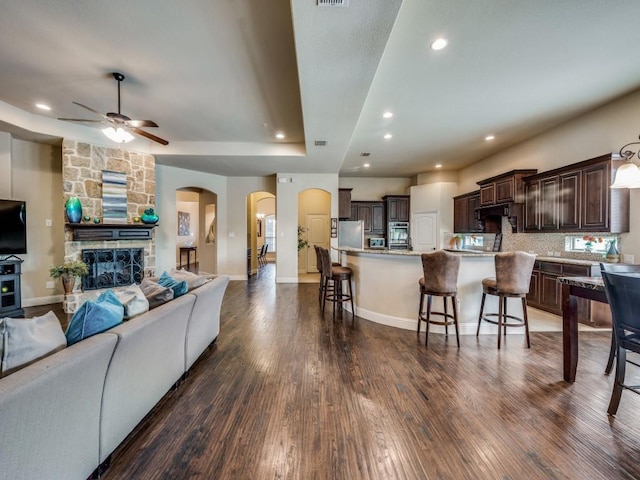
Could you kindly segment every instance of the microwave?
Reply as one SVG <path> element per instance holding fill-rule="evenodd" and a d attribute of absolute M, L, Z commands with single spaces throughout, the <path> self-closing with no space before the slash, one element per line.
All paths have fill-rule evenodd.
<path fill-rule="evenodd" d="M 369 238 L 369 248 L 385 248 L 385 238 Z"/>

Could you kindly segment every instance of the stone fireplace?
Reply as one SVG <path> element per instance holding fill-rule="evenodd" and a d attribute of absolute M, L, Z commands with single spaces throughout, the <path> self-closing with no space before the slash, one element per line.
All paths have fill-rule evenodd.
<path fill-rule="evenodd" d="M 103 227 L 102 192 L 102 172 L 106 170 L 125 173 L 127 177 L 127 225 L 141 227 L 135 220 L 148 208 L 155 208 L 155 158 L 151 155 L 128 151 L 121 148 L 111 148 L 95 145 L 64 138 L 62 147 L 63 161 L 63 199 L 61 199 L 61 208 L 68 197 L 75 196 L 80 199 L 84 216 L 88 216 L 89 220 L 79 225 L 88 230 L 95 226 L 94 219 Z M 84 301 L 97 298 L 104 288 L 126 285 L 139 282 L 144 276 L 155 276 L 155 236 L 152 229 L 147 238 L 120 239 L 106 239 L 99 235 L 94 239 L 74 239 L 74 226 L 66 225 L 65 230 L 65 262 L 83 259 L 83 252 L 92 252 L 96 261 L 92 267 L 106 269 L 97 275 L 97 279 L 75 283 L 74 293 L 66 296 L 63 305 L 65 313 L 73 313 Z M 114 261 L 109 263 L 107 251 L 112 252 Z M 105 284 L 110 277 L 117 285 Z M 130 252 L 122 257 L 117 252 Z M 122 267 L 122 271 L 107 270 Z M 129 254 L 128 267 L 125 258 Z M 113 227 L 123 228 L 122 224 Z M 132 251 L 139 252 L 132 255 Z"/>

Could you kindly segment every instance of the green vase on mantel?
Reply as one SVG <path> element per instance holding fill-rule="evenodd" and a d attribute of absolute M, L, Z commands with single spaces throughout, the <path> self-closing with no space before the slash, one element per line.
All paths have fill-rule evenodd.
<path fill-rule="evenodd" d="M 80 223 L 82 216 L 82 206 L 79 198 L 74 196 L 67 198 L 65 205 L 65 209 L 67 217 L 69 223 Z"/>
<path fill-rule="evenodd" d="M 150 208 L 145 210 L 143 214 L 140 217 L 141 221 L 146 224 L 154 224 L 158 222 L 159 221 L 159 217 L 158 216 L 155 212 L 153 208 Z"/>

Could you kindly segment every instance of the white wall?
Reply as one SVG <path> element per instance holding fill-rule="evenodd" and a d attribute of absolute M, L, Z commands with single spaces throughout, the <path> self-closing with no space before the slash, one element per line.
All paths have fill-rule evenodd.
<path fill-rule="evenodd" d="M 12 199 L 12 150 L 12 136 L 8 133 L 0 132 L 0 199 Z"/>
<path fill-rule="evenodd" d="M 622 146 L 637 139 L 640 132 L 640 90 L 584 115 L 574 120 L 466 168 L 459 172 L 458 194 L 469 192 L 477 189 L 477 181 L 515 169 L 536 168 L 541 172 L 613 152 L 618 152 Z M 640 263 L 640 219 L 638 215 L 640 211 L 640 189 L 632 189 L 630 204 L 630 232 L 621 236 L 621 253 L 634 254 L 636 263 Z M 635 159 L 636 164 L 640 163 Z"/>
<path fill-rule="evenodd" d="M 408 194 L 408 189 L 411 185 L 411 178 L 388 178 L 366 177 L 359 178 L 351 177 L 343 177 L 339 179 L 339 188 L 352 188 L 351 195 L 351 199 L 355 201 L 377 201 L 386 195 L 401 195 Z"/>
<path fill-rule="evenodd" d="M 441 248 L 444 244 L 444 236 L 448 233 L 453 232 L 453 195 L 454 197 L 458 187 L 457 182 L 438 182 L 436 183 L 428 183 L 410 187 L 411 202 L 410 206 L 411 214 L 417 213 L 434 212 L 438 212 L 438 233 L 439 243 L 436 248 Z"/>

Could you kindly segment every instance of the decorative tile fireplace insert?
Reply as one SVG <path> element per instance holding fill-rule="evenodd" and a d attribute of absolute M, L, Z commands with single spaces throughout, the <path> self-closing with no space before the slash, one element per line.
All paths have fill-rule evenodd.
<path fill-rule="evenodd" d="M 144 248 L 117 248 L 113 249 L 82 249 L 82 259 L 88 266 L 90 273 L 82 278 L 82 289 L 84 291 L 125 286 L 141 282 L 144 274 Z"/>

